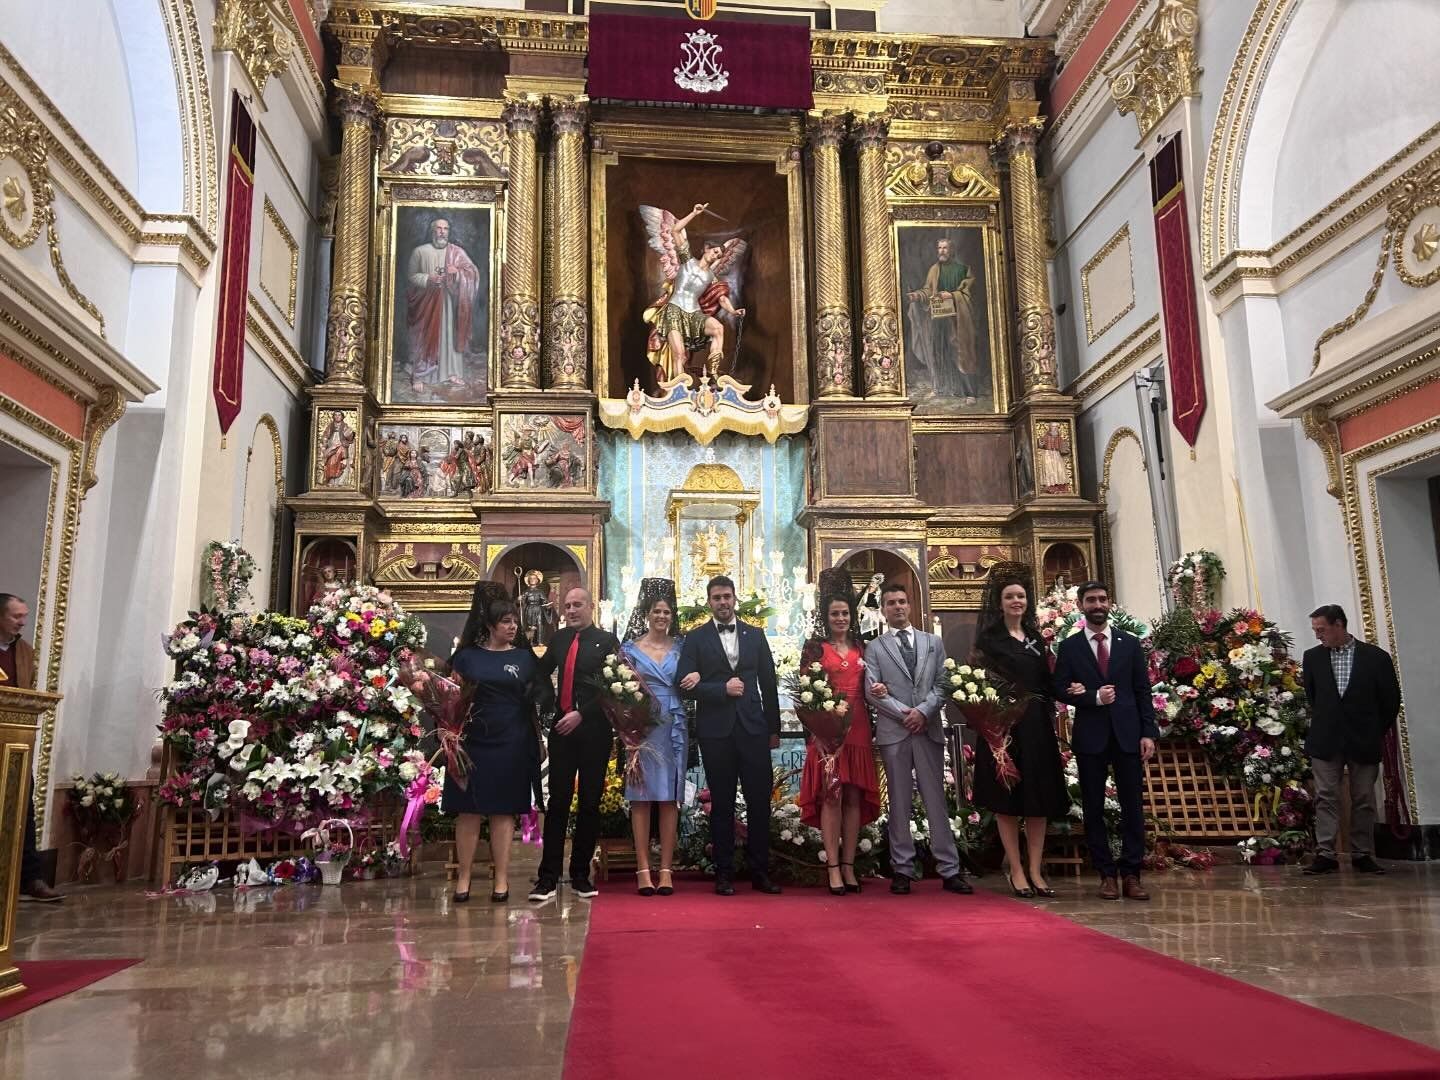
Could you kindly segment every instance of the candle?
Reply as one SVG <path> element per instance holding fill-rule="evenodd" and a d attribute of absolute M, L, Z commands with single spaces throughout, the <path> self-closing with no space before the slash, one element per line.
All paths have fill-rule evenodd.
<path fill-rule="evenodd" d="M 941 621 L 938 615 L 932 616 L 932 631 L 937 637 L 942 636 L 942 626 Z"/>

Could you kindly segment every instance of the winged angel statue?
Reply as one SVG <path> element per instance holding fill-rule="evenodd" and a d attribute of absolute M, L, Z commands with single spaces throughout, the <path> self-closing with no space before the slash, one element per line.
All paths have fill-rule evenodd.
<path fill-rule="evenodd" d="M 664 281 L 660 294 L 645 311 L 642 318 L 650 327 L 646 353 L 660 381 L 671 380 L 684 373 L 694 351 L 705 349 L 704 368 L 712 380 L 718 380 L 724 358 L 724 325 L 717 316 L 722 313 L 734 320 L 737 350 L 746 308 L 735 306 L 734 299 L 740 295 L 747 242 L 738 236 L 721 242 L 709 239 L 702 240 L 698 257 L 693 256 L 685 228 L 702 213 L 719 218 L 704 204 L 695 204 L 691 212 L 679 220 L 667 210 L 643 204 L 639 209 L 647 231 L 649 246 L 659 254 Z"/>

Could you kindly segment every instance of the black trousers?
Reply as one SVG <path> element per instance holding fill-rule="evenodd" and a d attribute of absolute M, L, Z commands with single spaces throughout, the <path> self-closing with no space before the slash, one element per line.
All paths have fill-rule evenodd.
<path fill-rule="evenodd" d="M 1085 833 L 1093 868 L 1103 877 L 1139 875 L 1145 851 L 1144 822 L 1142 801 L 1143 767 L 1139 753 L 1127 753 L 1120 748 L 1112 731 L 1107 749 L 1101 754 L 1076 754 L 1081 788 Z M 1121 853 L 1118 863 L 1112 854 L 1104 813 L 1104 804 L 1107 775 L 1113 766 L 1117 798 L 1121 811 Z"/>
<path fill-rule="evenodd" d="M 737 727 L 725 738 L 700 738 L 703 765 L 712 797 L 711 831 L 717 877 L 728 877 L 733 874 L 735 845 L 735 813 L 737 781 L 745 797 L 747 830 L 746 853 L 751 875 L 768 875 L 770 797 L 773 778 L 768 734 L 752 735 Z"/>
<path fill-rule="evenodd" d="M 600 827 L 600 806 L 607 765 L 613 746 L 613 732 L 608 723 L 584 720 L 569 736 L 551 733 L 548 743 L 549 765 L 549 796 L 544 829 L 540 875 L 560 879 L 571 803 L 578 774 L 579 786 L 577 813 L 570 860 L 570 876 L 588 878 Z"/>
<path fill-rule="evenodd" d="M 36 880 L 42 878 L 42 870 L 38 851 L 37 830 L 34 810 L 33 779 L 25 799 L 26 817 L 21 866 L 20 881 L 21 891 L 26 890 Z"/>

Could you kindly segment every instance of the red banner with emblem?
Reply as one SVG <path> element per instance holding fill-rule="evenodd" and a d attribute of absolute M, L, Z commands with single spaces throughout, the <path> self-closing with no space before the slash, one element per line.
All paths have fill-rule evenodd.
<path fill-rule="evenodd" d="M 685 19 L 595 14 L 589 16 L 589 92 L 590 98 L 645 102 L 809 110 L 813 105 L 809 28 L 800 26 L 717 20 L 701 23 Z"/>
<path fill-rule="evenodd" d="M 1204 370 L 1186 202 L 1179 155 L 1180 141 L 1177 136 L 1164 146 L 1150 164 L 1154 218 L 1166 349 L 1170 386 L 1170 413 L 1173 426 L 1193 448 L 1207 404 Z"/>
<path fill-rule="evenodd" d="M 240 412 L 242 401 L 248 279 L 254 182 L 255 142 L 254 123 L 239 94 L 232 95 L 231 130 L 227 170 L 226 209 L 222 243 L 213 390 L 222 438 Z"/>

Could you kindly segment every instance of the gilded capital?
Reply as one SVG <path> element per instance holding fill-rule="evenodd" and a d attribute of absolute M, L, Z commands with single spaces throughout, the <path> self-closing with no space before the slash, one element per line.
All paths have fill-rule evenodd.
<path fill-rule="evenodd" d="M 512 135 L 527 133 L 533 135 L 539 132 L 541 104 L 540 99 L 534 95 L 507 94 L 506 103 L 500 118 Z"/>
<path fill-rule="evenodd" d="M 1009 155 L 1027 152 L 1033 153 L 1045 126 L 1045 118 L 1040 116 L 1024 116 L 1009 119 L 1001 126 L 1000 137 Z"/>
<path fill-rule="evenodd" d="M 574 135 L 583 136 L 588 119 L 588 97 L 567 95 L 562 97 L 551 97 L 550 102 L 553 127 L 557 136 Z"/>
<path fill-rule="evenodd" d="M 809 116 L 808 135 L 812 148 L 816 150 L 827 149 L 839 150 L 843 143 L 847 129 L 847 113 L 839 111 L 826 110 L 813 112 Z"/>
<path fill-rule="evenodd" d="M 1178 100 L 1198 93 L 1201 70 L 1196 61 L 1196 41 L 1198 30 L 1197 0 L 1160 0 L 1157 9 L 1149 21 L 1137 34 L 1129 50 L 1105 71 L 1117 109 L 1122 115 L 1134 113 L 1142 138 L 1170 111 Z"/>
<path fill-rule="evenodd" d="M 345 125 L 360 124 L 373 127 L 379 115 L 378 96 L 374 88 L 357 83 L 335 80 L 331 100 L 331 109 Z"/>
<path fill-rule="evenodd" d="M 233 52 L 259 92 L 263 93 L 264 87 L 269 78 L 284 71 L 296 49 L 294 38 L 265 0 L 219 0 L 216 12 L 214 46 L 215 50 Z"/>
<path fill-rule="evenodd" d="M 861 151 L 869 149 L 884 149 L 888 137 L 891 117 L 888 113 L 881 112 L 856 116 L 851 127 L 855 140 Z"/>

